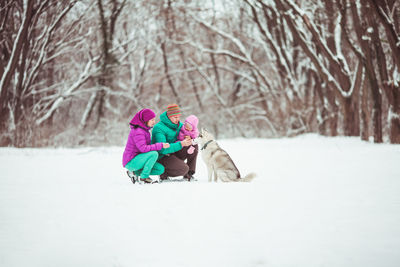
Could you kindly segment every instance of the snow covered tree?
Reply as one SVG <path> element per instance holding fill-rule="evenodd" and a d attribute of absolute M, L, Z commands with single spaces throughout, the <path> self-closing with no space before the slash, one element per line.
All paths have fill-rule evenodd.
<path fill-rule="evenodd" d="M 358 136 L 367 141 L 372 135 L 375 142 L 400 143 L 400 80 L 399 23 L 400 5 L 399 1 L 356 0 L 299 1 L 291 0 L 221 0 L 217 1 L 155 0 L 128 1 L 124 0 L 77 0 L 68 2 L 51 0 L 5 0 L 0 2 L 0 127 L 0 144 L 18 146 L 101 144 L 122 142 L 129 119 L 138 109 L 150 107 L 160 114 L 170 102 L 180 104 L 185 114 L 197 114 L 202 126 L 209 128 L 218 137 L 269 137 L 292 136 L 308 132 L 316 132 L 330 136 L 343 135 Z"/>
<path fill-rule="evenodd" d="M 38 98 L 38 94 L 44 97 L 48 97 L 48 91 L 41 89 L 47 85 L 47 80 L 51 80 L 53 73 L 50 69 L 51 62 L 57 55 L 51 53 L 56 45 L 56 34 L 62 22 L 77 1 L 72 1 L 65 3 L 50 0 L 42 1 L 27 0 L 23 1 L 2 1 L 1 6 L 2 20 L 2 36 L 1 51 L 2 63 L 0 69 L 1 82 L 0 87 L 1 101 L 0 101 L 2 128 L 8 130 L 4 136 L 2 142 L 17 146 L 26 144 L 27 140 L 33 138 L 33 121 L 38 117 L 34 115 L 36 109 L 40 109 L 42 97 Z"/>

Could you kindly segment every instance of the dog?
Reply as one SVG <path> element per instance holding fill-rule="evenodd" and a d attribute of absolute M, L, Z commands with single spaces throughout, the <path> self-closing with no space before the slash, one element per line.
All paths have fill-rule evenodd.
<path fill-rule="evenodd" d="M 202 128 L 199 136 L 196 141 L 201 145 L 201 151 L 202 157 L 207 167 L 208 173 L 208 181 L 211 182 L 214 173 L 214 180 L 216 183 L 219 179 L 224 182 L 248 182 L 252 181 L 255 176 L 255 173 L 251 173 L 242 178 L 238 169 L 231 158 L 228 153 L 219 146 L 212 134 L 207 131 L 206 129 Z"/>

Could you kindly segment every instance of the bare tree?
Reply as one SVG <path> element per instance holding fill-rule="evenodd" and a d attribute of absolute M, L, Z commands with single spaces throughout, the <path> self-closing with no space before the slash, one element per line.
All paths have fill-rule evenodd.
<path fill-rule="evenodd" d="M 110 15 L 106 17 L 106 13 L 104 8 L 103 0 L 97 0 L 97 4 L 99 15 L 99 22 L 102 40 L 101 49 L 101 71 L 98 76 L 98 84 L 99 90 L 92 94 L 88 102 L 80 124 L 80 128 L 83 129 L 87 126 L 87 121 L 97 103 L 97 111 L 94 128 L 98 127 L 101 118 L 104 117 L 104 107 L 106 99 L 106 90 L 103 88 L 112 88 L 111 82 L 114 73 L 113 66 L 119 63 L 112 52 L 113 40 L 114 40 L 116 23 L 126 3 L 126 0 L 120 2 L 116 0 L 111 0 L 107 8 L 111 10 Z"/>
<path fill-rule="evenodd" d="M 49 63 L 47 59 L 48 54 L 55 39 L 54 34 L 59 27 L 61 22 L 70 11 L 77 1 L 72 1 L 68 4 L 64 4 L 49 0 L 40 2 L 30 0 L 22 2 L 10 1 L 3 2 L 6 21 L 3 22 L 3 29 L 11 34 L 18 24 L 19 29 L 15 39 L 12 39 L 12 35 L 6 36 L 4 45 L 2 50 L 6 65 L 2 67 L 0 90 L 1 92 L 1 113 L 5 129 L 9 129 L 9 134 L 14 135 L 10 138 L 13 145 L 18 145 L 24 142 L 24 138 L 23 133 L 31 131 L 28 127 L 32 127 L 24 122 L 28 117 L 31 119 L 37 100 L 33 89 L 38 82 L 45 65 Z M 13 43 L 11 52 L 7 51 L 9 43 Z M 48 23 L 47 27 L 42 27 L 44 21 Z M 18 17 L 22 17 L 22 21 L 18 21 Z"/>
<path fill-rule="evenodd" d="M 398 1 L 391 0 L 385 1 L 368 0 L 365 4 L 369 3 L 370 7 L 369 11 L 375 15 L 366 14 L 370 24 L 373 30 L 371 34 L 374 45 L 375 53 L 380 81 L 380 87 L 384 92 L 387 98 L 389 105 L 389 112 L 388 117 L 390 124 L 390 139 L 391 143 L 400 144 L 400 87 L 399 83 L 400 57 L 400 19 L 399 21 L 400 7 Z M 386 35 L 390 48 L 385 54 L 383 38 L 380 36 L 380 25 L 382 26 Z M 381 23 L 378 25 L 377 20 Z"/>

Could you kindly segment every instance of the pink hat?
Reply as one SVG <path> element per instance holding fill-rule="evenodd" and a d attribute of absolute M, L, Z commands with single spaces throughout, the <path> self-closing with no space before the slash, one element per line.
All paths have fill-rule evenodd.
<path fill-rule="evenodd" d="M 146 124 L 148 121 L 154 118 L 155 118 L 156 114 L 150 109 L 142 109 L 134 115 L 134 116 L 130 122 L 131 127 L 132 126 L 136 125 L 138 126 L 147 127 Z"/>
<path fill-rule="evenodd" d="M 143 109 L 141 112 L 141 118 L 143 122 L 147 122 L 156 117 L 156 114 L 150 109 Z"/>

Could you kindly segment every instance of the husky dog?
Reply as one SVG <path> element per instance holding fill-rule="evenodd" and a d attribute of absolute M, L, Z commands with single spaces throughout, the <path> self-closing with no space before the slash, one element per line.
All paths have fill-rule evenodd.
<path fill-rule="evenodd" d="M 202 157 L 207 167 L 208 171 L 208 181 L 211 182 L 214 173 L 214 179 L 215 183 L 219 179 L 224 182 L 248 182 L 252 180 L 256 175 L 253 173 L 249 174 L 242 179 L 240 173 L 233 161 L 227 152 L 220 148 L 212 134 L 210 134 L 206 129 L 201 129 L 201 132 L 197 140 L 200 144 L 202 146 L 201 151 Z"/>

